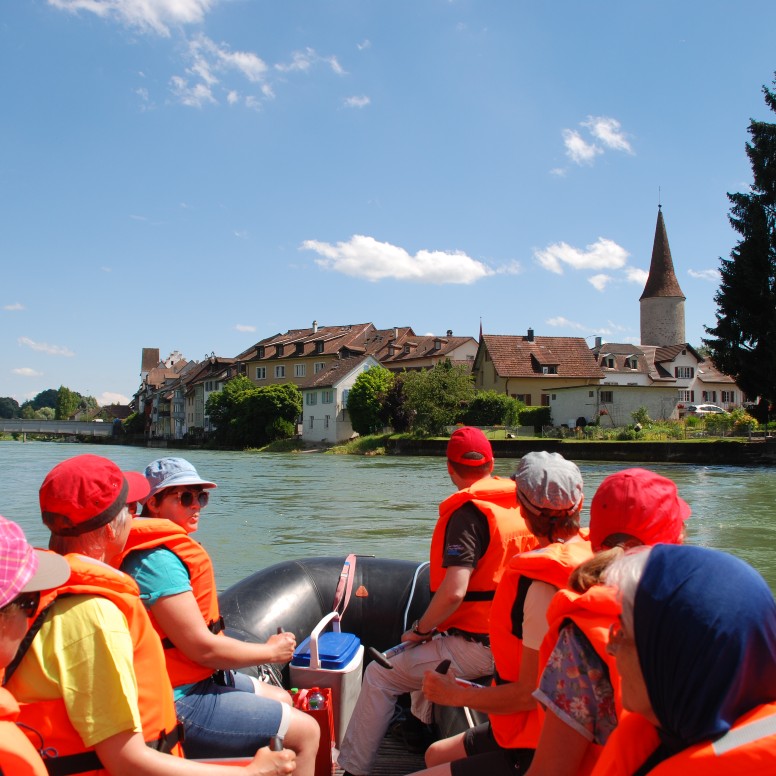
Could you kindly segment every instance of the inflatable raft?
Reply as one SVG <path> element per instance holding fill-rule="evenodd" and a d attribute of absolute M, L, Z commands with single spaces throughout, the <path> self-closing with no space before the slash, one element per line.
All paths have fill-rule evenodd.
<path fill-rule="evenodd" d="M 308 637 L 317 624 L 334 609 L 346 558 L 341 557 L 318 557 L 279 563 L 258 571 L 219 594 L 220 607 L 228 635 L 248 641 L 263 642 L 281 628 L 294 633 L 299 644 Z M 338 610 L 346 603 L 341 620 L 341 631 L 357 635 L 365 647 L 364 666 L 371 660 L 370 647 L 382 652 L 399 643 L 401 636 L 425 610 L 430 600 L 429 563 L 358 556 L 351 573 L 350 595 L 343 597 Z M 469 711 L 437 706 L 435 719 L 440 735 L 447 736 L 464 730 L 472 721 Z M 285 686 L 290 687 L 288 665 L 277 665 Z"/>

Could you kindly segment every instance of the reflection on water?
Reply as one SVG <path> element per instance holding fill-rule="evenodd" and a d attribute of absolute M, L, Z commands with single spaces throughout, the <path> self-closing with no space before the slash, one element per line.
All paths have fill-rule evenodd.
<path fill-rule="evenodd" d="M 197 536 L 214 558 L 220 589 L 229 585 L 258 569 L 282 560 L 315 555 L 344 555 L 350 552 L 425 561 L 439 502 L 453 491 L 442 459 L 433 457 L 369 458 L 315 454 L 257 454 L 230 452 L 184 451 L 203 477 L 219 483 L 203 516 Z M 675 480 L 683 498 L 691 504 L 694 513 L 688 524 L 688 542 L 735 552 L 757 568 L 776 591 L 776 559 L 771 549 L 776 543 L 776 477 L 770 468 L 671 465 L 649 467 Z M 62 459 L 87 452 L 110 457 L 124 469 L 142 470 L 152 459 L 169 453 L 140 448 L 42 443 L 0 442 L 0 514 L 21 523 L 33 543 L 46 544 L 49 535 L 40 522 L 37 491 L 48 470 Z M 587 505 L 602 477 L 623 468 L 624 464 L 583 462 L 579 465 L 585 478 L 586 503 L 582 523 L 588 522 Z M 516 460 L 497 459 L 495 473 L 505 475 L 512 473 Z"/>

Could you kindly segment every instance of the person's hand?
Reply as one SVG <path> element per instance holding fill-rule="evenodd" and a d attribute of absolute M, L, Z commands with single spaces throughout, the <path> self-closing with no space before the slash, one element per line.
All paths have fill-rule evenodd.
<path fill-rule="evenodd" d="M 432 702 L 441 705 L 458 705 L 453 701 L 454 693 L 460 688 L 456 682 L 454 672 L 450 669 L 447 673 L 441 674 L 435 671 L 426 671 L 423 678 L 422 689 L 425 697 Z"/>
<path fill-rule="evenodd" d="M 296 644 L 295 634 L 288 632 L 283 632 L 278 634 L 274 634 L 267 640 L 266 644 L 272 648 L 272 659 L 267 662 L 280 663 L 284 663 L 291 660 Z"/>
<path fill-rule="evenodd" d="M 263 747 L 257 751 L 252 762 L 244 768 L 252 776 L 277 776 L 281 774 L 290 774 L 294 772 L 296 768 L 296 753 L 292 750 L 286 749 L 276 752 L 271 750 L 267 747 Z"/>
<path fill-rule="evenodd" d="M 400 641 L 403 642 L 412 642 L 419 643 L 430 640 L 433 637 L 434 633 L 430 633 L 424 636 L 418 634 L 411 630 L 408 630 L 402 634 Z"/>

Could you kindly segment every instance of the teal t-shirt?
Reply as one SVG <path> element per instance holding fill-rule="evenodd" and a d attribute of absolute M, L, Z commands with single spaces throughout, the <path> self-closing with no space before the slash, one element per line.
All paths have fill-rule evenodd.
<path fill-rule="evenodd" d="M 121 570 L 133 577 L 137 583 L 140 590 L 140 597 L 146 609 L 150 609 L 160 598 L 187 592 L 193 592 L 187 567 L 174 553 L 165 547 L 159 547 L 148 550 L 139 550 L 131 552 L 122 563 Z M 174 699 L 177 700 L 187 694 L 194 684 L 187 684 L 174 687 Z"/>

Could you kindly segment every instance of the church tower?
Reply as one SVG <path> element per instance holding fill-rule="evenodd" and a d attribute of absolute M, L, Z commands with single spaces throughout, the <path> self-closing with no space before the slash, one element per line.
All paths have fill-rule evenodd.
<path fill-rule="evenodd" d="M 642 345 L 664 346 L 686 343 L 684 302 L 686 298 L 683 294 L 676 277 L 662 212 L 659 204 L 649 275 L 643 292 L 640 298 L 640 332 Z"/>

